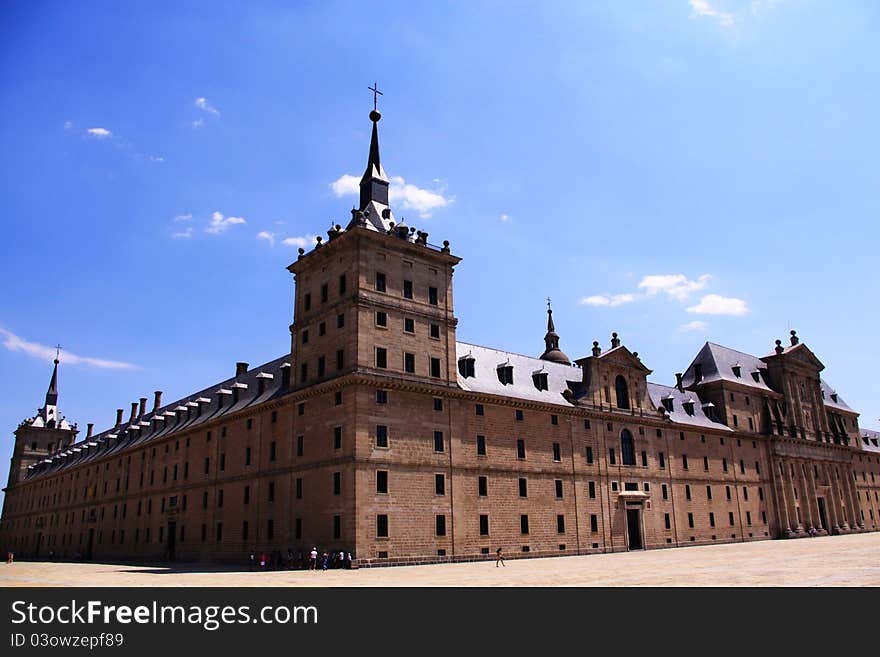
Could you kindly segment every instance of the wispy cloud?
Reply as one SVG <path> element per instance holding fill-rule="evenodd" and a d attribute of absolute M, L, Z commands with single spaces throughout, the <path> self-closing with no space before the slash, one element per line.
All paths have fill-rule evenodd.
<path fill-rule="evenodd" d="M 196 128 L 200 127 L 205 124 L 204 123 L 204 119 L 203 118 L 199 118 L 193 121 L 192 122 L 192 127 Z"/>
<path fill-rule="evenodd" d="M 77 135 L 84 139 L 99 142 L 103 142 L 114 147 L 119 151 L 136 160 L 143 160 L 155 163 L 163 163 L 166 159 L 162 156 L 142 153 L 137 150 L 128 139 L 116 134 L 106 127 L 93 127 L 84 129 L 78 128 L 74 125 L 72 121 L 68 120 L 63 123 L 64 130 L 72 135 Z"/>
<path fill-rule="evenodd" d="M 104 139 L 111 136 L 112 132 L 106 128 L 100 127 L 93 128 L 86 129 L 86 134 L 95 138 Z"/>
<path fill-rule="evenodd" d="M 707 330 L 708 326 L 706 322 L 699 320 L 694 320 L 679 327 L 679 330 L 685 332 L 702 332 Z"/>
<path fill-rule="evenodd" d="M 748 313 L 748 308 L 746 302 L 741 299 L 730 297 L 725 297 L 714 294 L 710 294 L 702 297 L 696 305 L 687 308 L 687 312 L 691 313 L 700 314 L 736 316 L 741 316 Z"/>
<path fill-rule="evenodd" d="M 682 274 L 674 275 L 649 275 L 644 277 L 639 284 L 638 288 L 645 291 L 650 297 L 662 292 L 679 301 L 685 301 L 693 292 L 705 288 L 711 277 L 707 274 L 702 275 L 696 280 L 690 280 Z"/>
<path fill-rule="evenodd" d="M 225 216 L 217 210 L 212 215 L 209 225 L 205 230 L 208 234 L 218 234 L 224 232 L 234 225 L 242 225 L 247 223 L 245 219 L 241 217 L 229 216 Z"/>
<path fill-rule="evenodd" d="M 398 176 L 390 178 L 389 195 L 389 201 L 392 206 L 396 206 L 403 210 L 412 210 L 416 212 L 423 218 L 429 218 L 435 210 L 446 207 L 453 202 L 454 198 L 445 196 L 443 189 L 433 190 L 428 190 L 406 182 L 404 178 Z M 350 174 L 344 174 L 330 185 L 331 189 L 337 197 L 349 195 L 355 195 L 359 193 L 359 178 Z"/>
<path fill-rule="evenodd" d="M 508 214 L 502 213 L 499 217 L 499 221 L 504 222 L 510 221 L 509 220 L 510 218 Z"/>
<path fill-rule="evenodd" d="M 3 340 L 3 346 L 8 350 L 14 352 L 21 352 L 27 355 L 46 361 L 50 361 L 55 358 L 56 352 L 55 348 L 29 341 L 4 328 L 0 328 L 0 334 Z M 59 359 L 66 364 L 80 364 L 109 369 L 136 369 L 135 365 L 126 362 L 81 356 L 68 351 L 63 351 Z"/>
<path fill-rule="evenodd" d="M 193 217 L 191 213 L 190 213 L 182 215 L 178 215 L 174 217 L 174 222 L 178 223 L 181 222 L 186 222 L 191 221 Z"/>
<path fill-rule="evenodd" d="M 282 244 L 286 246 L 306 248 L 315 244 L 316 239 L 316 235 L 304 235 L 306 236 L 289 237 L 282 240 Z"/>
<path fill-rule="evenodd" d="M 734 14 L 720 10 L 714 6 L 707 0 L 689 0 L 689 4 L 696 15 L 717 20 L 723 27 L 730 27 L 735 24 Z"/>
<path fill-rule="evenodd" d="M 172 237 L 176 239 L 188 239 L 193 237 L 194 233 L 194 228 L 190 226 L 180 231 L 172 233 Z"/>
<path fill-rule="evenodd" d="M 615 295 L 596 295 L 584 297 L 580 301 L 581 304 L 593 306 L 605 306 L 614 307 L 629 303 L 635 300 L 635 296 L 632 294 L 619 294 Z"/>
<path fill-rule="evenodd" d="M 204 97 L 200 97 L 195 100 L 195 105 L 200 109 L 212 115 L 219 116 L 220 112 Z"/>
<path fill-rule="evenodd" d="M 276 234 L 268 231 L 261 231 L 257 233 L 256 238 L 260 240 L 264 240 L 268 242 L 270 246 L 274 246 L 276 237 Z"/>

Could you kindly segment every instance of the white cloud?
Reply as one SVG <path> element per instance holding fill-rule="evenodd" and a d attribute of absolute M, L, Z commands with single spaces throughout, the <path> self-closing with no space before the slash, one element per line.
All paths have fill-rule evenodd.
<path fill-rule="evenodd" d="M 196 128 L 200 127 L 205 124 L 204 123 L 204 119 L 203 118 L 199 118 L 199 119 L 192 121 L 192 127 Z"/>
<path fill-rule="evenodd" d="M 740 316 L 744 315 L 748 313 L 748 308 L 746 302 L 741 299 L 729 297 L 724 297 L 714 294 L 709 294 L 701 298 L 698 304 L 687 308 L 687 311 L 691 313 L 717 315 Z"/>
<path fill-rule="evenodd" d="M 210 234 L 218 234 L 224 232 L 233 225 L 247 224 L 245 218 L 230 216 L 226 217 L 218 211 L 215 211 L 212 215 L 211 220 L 206 232 Z"/>
<path fill-rule="evenodd" d="M 260 231 L 255 238 L 267 241 L 271 245 L 269 246 L 274 246 L 275 242 L 276 234 L 271 232 L 265 231 Z"/>
<path fill-rule="evenodd" d="M 679 327 L 679 330 L 686 332 L 701 332 L 707 330 L 708 326 L 706 322 L 699 320 L 694 320 L 690 322 Z"/>
<path fill-rule="evenodd" d="M 502 222 L 506 222 L 509 221 L 510 218 L 508 214 L 503 213 L 499 216 L 499 220 Z"/>
<path fill-rule="evenodd" d="M 8 351 L 21 352 L 39 359 L 49 361 L 55 358 L 56 352 L 55 348 L 28 341 L 5 329 L 0 328 L 0 333 L 3 337 L 3 345 Z M 60 355 L 60 360 L 67 364 L 83 364 L 101 368 L 116 369 L 135 369 L 135 365 L 125 362 L 101 359 L 81 356 L 65 351 Z"/>
<path fill-rule="evenodd" d="M 172 237 L 176 239 L 187 239 L 193 237 L 194 233 L 194 227 L 188 227 L 181 231 L 173 233 Z"/>
<path fill-rule="evenodd" d="M 73 125 L 71 121 L 68 120 L 64 122 L 63 126 L 65 130 L 69 130 L 72 129 Z"/>
<path fill-rule="evenodd" d="M 88 135 L 101 139 L 108 137 L 112 135 L 111 131 L 101 127 L 95 128 L 90 128 L 86 131 Z"/>
<path fill-rule="evenodd" d="M 151 162 L 155 162 L 162 163 L 165 161 L 163 156 L 157 156 L 149 155 L 148 158 Z"/>
<path fill-rule="evenodd" d="M 330 185 L 332 190 L 337 197 L 348 195 L 354 195 L 359 193 L 359 178 L 349 174 L 344 174 Z"/>
<path fill-rule="evenodd" d="M 220 112 L 213 106 L 210 103 L 205 97 L 200 97 L 195 100 L 195 105 L 202 110 L 213 115 L 218 116 L 220 115 Z"/>
<path fill-rule="evenodd" d="M 650 275 L 643 277 L 637 288 L 645 291 L 650 297 L 662 292 L 679 301 L 685 301 L 692 292 L 705 288 L 711 278 L 709 274 L 704 274 L 694 281 L 682 274 L 674 275 Z"/>
<path fill-rule="evenodd" d="M 191 221 L 192 219 L 192 213 L 187 213 L 189 214 L 175 216 L 174 218 L 174 222 L 184 222 Z"/>
<path fill-rule="evenodd" d="M 632 294 L 619 294 L 615 295 L 595 295 L 582 298 L 580 303 L 585 305 L 600 306 L 608 306 L 613 307 L 629 303 L 635 300 L 635 296 Z"/>
<path fill-rule="evenodd" d="M 307 236 L 293 237 L 289 237 L 282 240 L 282 244 L 288 246 L 306 248 L 315 244 L 316 240 L 316 235 L 305 235 Z"/>
<path fill-rule="evenodd" d="M 731 27 L 734 23 L 734 17 L 731 13 L 722 11 L 713 6 L 706 0 L 689 0 L 689 4 L 696 15 L 717 19 L 722 26 L 727 27 Z"/>
<path fill-rule="evenodd" d="M 431 216 L 434 210 L 448 206 L 454 199 L 443 195 L 440 191 L 427 190 L 407 182 L 401 177 L 397 176 L 390 179 L 389 196 L 389 201 L 392 206 L 397 206 L 404 210 L 415 210 L 423 219 Z M 359 178 L 349 174 L 345 174 L 329 185 L 337 197 L 348 195 L 355 195 L 359 193 Z"/>

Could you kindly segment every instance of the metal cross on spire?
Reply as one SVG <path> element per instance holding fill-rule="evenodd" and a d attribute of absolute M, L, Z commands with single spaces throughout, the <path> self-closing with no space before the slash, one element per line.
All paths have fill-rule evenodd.
<path fill-rule="evenodd" d="M 372 87 L 367 88 L 372 91 L 374 96 L 374 111 L 377 111 L 377 96 L 384 94 L 378 90 L 376 81 Z"/>
<path fill-rule="evenodd" d="M 551 299 L 548 295 L 547 300 L 548 311 L 551 307 Z"/>
<path fill-rule="evenodd" d="M 54 360 L 59 360 L 60 354 L 61 349 L 62 351 L 62 347 L 60 344 L 56 344 L 56 359 Z"/>

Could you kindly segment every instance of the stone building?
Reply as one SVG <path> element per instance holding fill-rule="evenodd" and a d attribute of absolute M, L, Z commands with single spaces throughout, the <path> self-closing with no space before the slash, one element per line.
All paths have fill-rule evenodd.
<path fill-rule="evenodd" d="M 573 361 L 562 351 L 549 307 L 543 354 L 533 357 L 458 341 L 453 303 L 453 271 L 460 261 L 447 242 L 435 247 L 425 233 L 396 220 L 389 205 L 389 181 L 380 161 L 377 113 L 374 109 L 368 163 L 360 184 L 360 203 L 345 227 L 338 224 L 288 268 L 296 280 L 290 352 L 257 367 L 238 362 L 230 378 L 165 405 L 158 390 L 149 409 L 146 397 L 117 412 L 115 426 L 77 441 L 77 428 L 58 416 L 57 360 L 44 407 L 18 427 L 0 529 L 0 545 L 26 557 L 244 562 L 249 551 L 307 552 L 312 546 L 351 552 L 359 566 L 486 558 L 501 546 L 509 556 L 567 555 L 877 530 L 880 453 L 877 434 L 858 428 L 858 415 L 821 377 L 823 363 L 795 334 L 760 358 L 707 342 L 672 386 L 648 381 L 652 371 L 614 333 L 607 348 L 594 341 L 590 354 Z"/>

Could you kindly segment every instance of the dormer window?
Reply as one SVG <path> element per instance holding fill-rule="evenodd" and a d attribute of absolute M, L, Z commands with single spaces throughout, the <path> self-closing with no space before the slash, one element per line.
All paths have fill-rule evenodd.
<path fill-rule="evenodd" d="M 830 394 L 832 401 L 836 403 L 838 402 L 838 396 L 836 392 L 834 392 Z"/>
<path fill-rule="evenodd" d="M 737 363 L 731 367 L 734 374 L 737 378 L 741 378 L 741 364 Z"/>
<path fill-rule="evenodd" d="M 513 385 L 513 366 L 506 364 L 502 364 L 497 367 L 497 375 L 500 382 L 505 385 Z"/>
<path fill-rule="evenodd" d="M 714 405 L 712 402 L 708 402 L 704 404 L 703 403 L 702 408 L 704 413 L 709 420 L 714 422 L 717 421 L 717 418 Z"/>
<path fill-rule="evenodd" d="M 670 395 L 662 398 L 661 401 L 667 412 L 673 412 L 674 406 L 674 398 Z"/>
<path fill-rule="evenodd" d="M 753 379 L 756 383 L 760 383 L 760 373 L 757 371 L 752 371 L 751 375 Z"/>
<path fill-rule="evenodd" d="M 685 411 L 689 416 L 694 416 L 694 401 L 691 399 L 686 399 L 682 404 Z"/>
<path fill-rule="evenodd" d="M 463 378 L 475 377 L 475 359 L 470 356 L 466 356 L 459 359 L 458 364 L 459 372 Z"/>
<path fill-rule="evenodd" d="M 535 371 L 532 375 L 534 385 L 537 390 L 548 390 L 548 373 L 543 371 Z"/>

